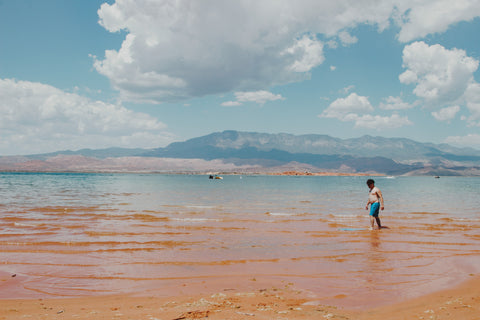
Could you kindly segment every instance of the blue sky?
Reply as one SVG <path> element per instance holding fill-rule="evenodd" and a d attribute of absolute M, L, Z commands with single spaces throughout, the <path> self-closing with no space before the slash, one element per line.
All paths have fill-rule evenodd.
<path fill-rule="evenodd" d="M 229 130 L 301 134 L 327 134 L 341 139 L 366 135 L 410 138 L 421 142 L 448 143 L 456 146 L 480 148 L 480 17 L 480 1 L 423 0 L 353 1 L 295 0 L 230 1 L 106 0 L 0 0 L 0 155 L 30 154 L 70 149 L 117 147 L 157 147 L 218 131 Z"/>

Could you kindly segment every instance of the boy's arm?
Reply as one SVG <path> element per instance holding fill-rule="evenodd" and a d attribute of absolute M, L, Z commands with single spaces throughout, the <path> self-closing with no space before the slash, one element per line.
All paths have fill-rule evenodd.
<path fill-rule="evenodd" d="M 384 210 L 384 201 L 383 196 L 380 190 L 378 190 L 377 193 L 377 195 L 380 201 L 381 209 L 382 210 Z"/>

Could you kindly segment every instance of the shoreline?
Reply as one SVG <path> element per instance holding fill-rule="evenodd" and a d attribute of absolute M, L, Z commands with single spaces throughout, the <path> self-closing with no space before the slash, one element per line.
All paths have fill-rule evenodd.
<path fill-rule="evenodd" d="M 176 175 L 237 175 L 254 176 L 258 175 L 263 176 L 388 176 L 385 174 L 373 172 L 369 173 L 359 172 L 355 173 L 343 172 L 335 172 L 321 171 L 317 172 L 289 170 L 287 171 L 253 171 L 249 172 L 235 171 L 191 171 L 193 172 L 185 171 L 175 171 L 129 170 L 52 170 L 35 170 L 31 171 L 27 170 L 0 170 L 0 173 L 13 174 L 153 174 Z"/>
<path fill-rule="evenodd" d="M 106 296 L 90 296 L 75 298 L 41 299 L 0 299 L 0 320 L 10 320 L 22 318 L 49 319 L 165 319 L 173 320 L 188 319 L 310 319 L 318 318 L 333 319 L 383 320 L 408 319 L 477 319 L 480 312 L 480 275 L 471 276 L 472 278 L 454 287 L 441 290 L 419 297 L 380 307 L 356 310 L 323 304 L 315 299 L 309 292 L 296 289 L 287 283 L 280 287 L 273 287 L 266 283 L 256 285 L 257 289 L 246 290 L 226 289 L 218 290 L 214 293 L 190 294 L 169 297 L 152 295 L 138 296 L 125 294 Z"/>
<path fill-rule="evenodd" d="M 284 172 L 266 173 L 265 175 L 287 176 L 385 176 L 385 174 L 375 173 L 351 173 L 329 172 L 308 172 L 290 171 L 286 171 Z"/>

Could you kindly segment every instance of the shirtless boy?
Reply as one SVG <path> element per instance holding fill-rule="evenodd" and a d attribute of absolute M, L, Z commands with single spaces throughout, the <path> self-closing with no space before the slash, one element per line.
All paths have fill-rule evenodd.
<path fill-rule="evenodd" d="M 374 229 L 375 220 L 377 223 L 378 229 L 382 229 L 381 222 L 379 216 L 379 211 L 384 209 L 384 200 L 381 192 L 379 188 L 375 187 L 375 182 L 371 179 L 367 179 L 367 186 L 370 188 L 369 193 L 368 201 L 365 208 L 367 211 L 370 204 L 370 221 L 371 225 L 370 230 Z"/>

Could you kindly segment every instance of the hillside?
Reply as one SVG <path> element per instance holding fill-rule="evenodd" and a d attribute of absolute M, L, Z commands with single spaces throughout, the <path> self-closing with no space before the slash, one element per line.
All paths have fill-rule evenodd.
<path fill-rule="evenodd" d="M 200 172 L 215 171 L 238 172 L 275 172 L 293 170 L 316 172 L 375 173 L 394 175 L 480 175 L 480 150 L 464 148 L 457 148 L 444 144 L 421 143 L 408 139 L 365 136 L 359 138 L 345 139 L 334 138 L 326 135 L 303 135 L 258 133 L 231 131 L 214 133 L 182 142 L 175 142 L 164 148 L 148 149 L 131 149 L 113 148 L 97 150 L 86 149 L 75 151 L 62 151 L 46 154 L 10 157 L 0 157 L 0 171 L 26 171 L 139 172 Z"/>
<path fill-rule="evenodd" d="M 438 157 L 455 158 L 461 157 L 470 158 L 474 161 L 480 161 L 480 150 L 468 148 L 457 148 L 444 144 L 437 145 L 429 143 L 422 143 L 403 138 L 389 138 L 365 136 L 359 138 L 345 139 L 334 138 L 326 135 L 304 135 L 256 133 L 232 131 L 224 131 L 188 140 L 184 142 L 175 142 L 165 148 L 159 148 L 152 151 L 151 155 L 170 154 L 177 153 L 183 156 L 192 155 L 199 151 L 192 151 L 204 147 L 214 147 L 217 151 L 230 149 L 241 150 L 251 148 L 262 151 L 280 150 L 295 154 L 340 155 L 347 155 L 357 157 L 386 157 L 399 162 L 428 161 Z M 215 154 L 210 157 L 216 158 Z"/>

